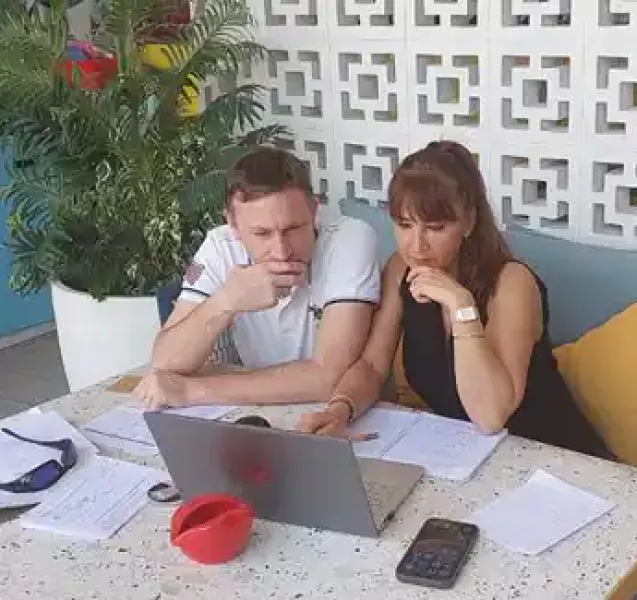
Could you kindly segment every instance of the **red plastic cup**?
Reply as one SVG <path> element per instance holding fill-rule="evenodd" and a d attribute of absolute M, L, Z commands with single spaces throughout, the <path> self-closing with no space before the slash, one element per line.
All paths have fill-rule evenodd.
<path fill-rule="evenodd" d="M 203 564 L 220 564 L 230 561 L 240 554 L 247 546 L 254 517 L 254 512 L 248 504 L 235 497 L 222 494 L 208 494 L 196 497 L 181 505 L 174 513 L 171 520 L 171 542 L 173 546 L 179 547 L 184 554 L 193 561 Z"/>

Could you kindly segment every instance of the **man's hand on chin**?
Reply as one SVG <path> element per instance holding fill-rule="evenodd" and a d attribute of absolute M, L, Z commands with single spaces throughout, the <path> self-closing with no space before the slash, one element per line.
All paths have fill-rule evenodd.
<path fill-rule="evenodd" d="M 146 375 L 134 390 L 134 394 L 140 402 L 145 410 L 154 411 L 170 407 L 185 407 L 195 402 L 197 380 L 189 377 L 172 372 L 153 369 Z"/>

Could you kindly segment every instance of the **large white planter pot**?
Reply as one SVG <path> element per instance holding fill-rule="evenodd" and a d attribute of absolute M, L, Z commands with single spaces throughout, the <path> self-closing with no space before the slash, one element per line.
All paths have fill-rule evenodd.
<path fill-rule="evenodd" d="M 85 293 L 75 291 L 55 281 L 52 285 L 52 300 L 61 353 L 70 391 L 76 391 L 145 364 L 149 362 L 153 341 L 159 330 L 160 324 L 155 297 L 110 297 L 100 303 Z"/>

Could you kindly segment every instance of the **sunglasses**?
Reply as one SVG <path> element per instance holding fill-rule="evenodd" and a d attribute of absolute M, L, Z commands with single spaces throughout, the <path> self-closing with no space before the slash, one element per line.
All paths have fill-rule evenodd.
<path fill-rule="evenodd" d="M 52 441 L 41 441 L 22 436 L 7 428 L 1 428 L 1 432 L 23 442 L 29 443 L 57 450 L 61 453 L 60 461 L 52 459 L 39 465 L 13 481 L 0 484 L 0 490 L 13 493 L 32 493 L 42 491 L 50 487 L 54 484 L 77 463 L 77 450 L 72 440 L 68 438 Z"/>

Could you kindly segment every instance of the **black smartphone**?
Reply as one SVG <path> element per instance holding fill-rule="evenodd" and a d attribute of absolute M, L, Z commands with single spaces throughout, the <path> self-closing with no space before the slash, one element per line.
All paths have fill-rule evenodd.
<path fill-rule="evenodd" d="M 453 586 L 461 570 L 473 548 L 478 538 L 479 530 L 477 526 L 473 524 L 438 518 L 432 518 L 427 520 L 412 542 L 396 568 L 396 577 L 400 582 L 442 589 L 448 589 Z"/>

